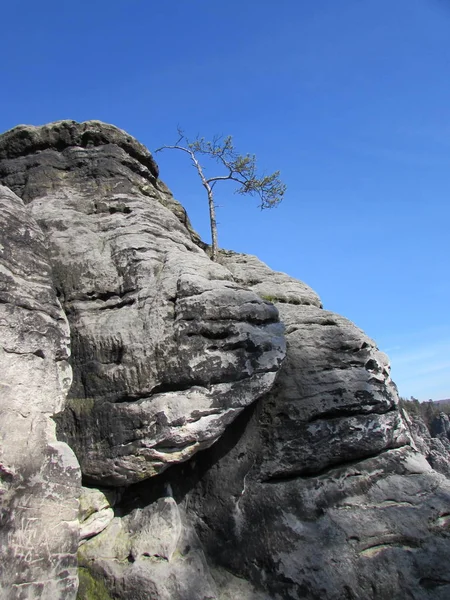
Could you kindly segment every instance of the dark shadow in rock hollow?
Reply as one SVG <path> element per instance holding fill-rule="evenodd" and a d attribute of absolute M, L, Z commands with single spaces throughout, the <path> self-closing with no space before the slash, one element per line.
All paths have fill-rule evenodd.
<path fill-rule="evenodd" d="M 245 431 L 250 421 L 264 400 L 260 399 L 248 407 L 229 425 L 220 439 L 209 448 L 198 453 L 188 461 L 172 466 L 157 476 L 129 486 L 122 494 L 120 503 L 115 507 L 117 516 L 123 516 L 137 508 L 142 508 L 154 502 L 159 498 L 170 494 L 179 505 L 185 499 L 186 495 L 194 489 L 208 471 L 237 445 Z"/>

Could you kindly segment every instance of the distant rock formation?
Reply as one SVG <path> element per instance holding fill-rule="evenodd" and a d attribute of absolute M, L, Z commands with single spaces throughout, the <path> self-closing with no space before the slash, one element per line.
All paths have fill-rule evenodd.
<path fill-rule="evenodd" d="M 447 415 L 443 413 L 434 418 L 429 428 L 420 415 L 410 415 L 404 411 L 404 418 L 409 428 L 413 443 L 415 448 L 424 455 L 431 466 L 437 471 L 450 478 L 450 441 L 447 428 L 449 423 L 449 419 Z"/>
<path fill-rule="evenodd" d="M 159 178 L 158 168 L 148 150 L 123 131 L 99 122 L 62 121 L 41 127 L 20 126 L 0 136 L 1 248 L 0 294 L 1 430 L 3 438 L 0 472 L 2 510 L 1 593 L 6 600 L 74 599 L 78 593 L 79 600 L 95 598 L 174 600 L 385 599 L 444 600 L 450 596 L 450 483 L 444 442 L 438 452 L 421 428 L 398 409 L 398 393 L 390 378 L 388 360 L 364 333 L 344 318 L 323 309 L 319 298 L 307 285 L 268 268 L 255 257 L 222 250 L 219 262 L 211 262 L 183 209 Z"/>
<path fill-rule="evenodd" d="M 0 170 L 7 185 L 23 196 L 29 211 L 45 231 L 57 294 L 68 318 L 71 332 L 73 380 L 66 411 L 58 418 L 59 436 L 70 444 L 79 458 L 84 477 L 94 484 L 123 486 L 144 479 L 214 443 L 242 409 L 270 389 L 284 354 L 284 338 L 276 309 L 253 292 L 238 286 L 227 269 L 210 261 L 189 234 L 183 209 L 175 214 L 165 206 L 167 191 L 158 187 L 156 166 L 147 150 L 118 129 L 93 122 L 82 124 L 64 122 L 41 128 L 20 128 L 7 134 L 0 144 L 0 156 L 13 147 L 12 158 L 3 160 Z"/>
<path fill-rule="evenodd" d="M 442 412 L 435 417 L 431 423 L 430 428 L 430 432 L 433 437 L 441 437 L 450 440 L 450 418 L 446 413 Z"/>

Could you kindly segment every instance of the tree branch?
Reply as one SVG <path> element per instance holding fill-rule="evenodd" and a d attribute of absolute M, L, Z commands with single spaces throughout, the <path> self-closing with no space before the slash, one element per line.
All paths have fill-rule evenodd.
<path fill-rule="evenodd" d="M 175 145 L 167 145 L 157 149 L 156 152 L 166 149 L 177 149 L 189 154 L 193 165 L 197 170 L 208 196 L 212 240 L 211 253 L 212 260 L 216 260 L 218 250 L 217 241 L 217 223 L 215 213 L 215 205 L 213 190 L 217 182 L 230 180 L 240 185 L 234 192 L 243 195 L 257 195 L 260 200 L 259 208 L 263 209 L 276 207 L 283 198 L 286 188 L 279 178 L 279 170 L 270 175 L 257 176 L 256 156 L 250 154 L 240 155 L 235 151 L 231 136 L 214 136 L 211 142 L 202 137 L 197 136 L 192 142 L 186 137 L 182 129 L 177 127 L 179 137 Z M 222 165 L 228 174 L 206 177 L 203 168 L 198 159 L 198 155 L 204 155 Z M 179 145 L 184 139 L 185 145 Z"/>
<path fill-rule="evenodd" d="M 154 151 L 156 153 L 161 151 L 165 149 L 178 149 L 186 152 L 190 154 L 193 154 L 193 152 L 187 148 L 180 146 L 177 144 L 172 146 L 170 145 L 166 145 L 162 146 Z"/>

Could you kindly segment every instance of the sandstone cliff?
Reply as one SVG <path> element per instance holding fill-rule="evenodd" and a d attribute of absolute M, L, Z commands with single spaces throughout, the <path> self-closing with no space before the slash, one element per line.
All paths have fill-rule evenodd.
<path fill-rule="evenodd" d="M 2 368 L 0 486 L 2 507 L 1 598 L 71 599 L 78 598 L 181 600 L 222 599 L 444 599 L 450 596 L 450 492 L 445 447 L 437 464 L 408 418 L 401 414 L 387 359 L 369 338 L 349 321 L 323 309 L 319 298 L 308 286 L 264 265 L 256 257 L 221 251 L 219 263 L 211 263 L 183 208 L 159 179 L 158 169 L 148 150 L 124 132 L 104 123 L 63 121 L 42 127 L 20 126 L 0 136 L 1 229 L 0 312 L 0 357 Z"/>

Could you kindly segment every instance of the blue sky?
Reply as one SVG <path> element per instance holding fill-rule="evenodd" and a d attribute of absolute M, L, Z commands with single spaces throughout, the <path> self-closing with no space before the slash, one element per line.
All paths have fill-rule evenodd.
<path fill-rule="evenodd" d="M 450 7 L 445 0 L 326 0 L 189 0 L 97 0 L 88 3 L 69 0 L 16 0 L 2 5 L 0 131 L 21 123 L 39 124 L 60 119 L 101 119 L 124 128 L 152 149 L 175 141 L 177 124 L 191 135 L 232 134 L 238 151 L 256 154 L 262 170 L 280 170 L 289 190 L 282 204 L 272 211 L 259 211 L 252 199 L 234 195 L 232 186 L 218 188 L 220 246 L 257 255 L 272 267 L 305 281 L 321 295 L 325 308 L 341 313 L 365 330 L 391 358 L 393 376 L 402 395 L 428 399 L 450 398 L 450 287 L 449 278 L 450 178 Z M 209 235 L 206 201 L 196 176 L 182 154 L 167 153 L 158 156 L 162 177 L 187 209 L 194 225 L 206 240 Z"/>

